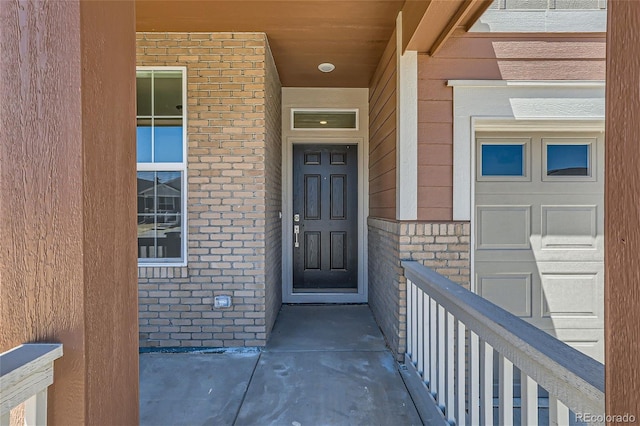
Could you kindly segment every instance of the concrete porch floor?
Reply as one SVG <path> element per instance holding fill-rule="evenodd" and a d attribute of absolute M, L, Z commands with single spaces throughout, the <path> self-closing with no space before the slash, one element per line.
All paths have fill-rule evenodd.
<path fill-rule="evenodd" d="M 367 305 L 285 306 L 281 310 L 266 348 L 261 352 L 193 353 L 146 353 L 140 355 L 140 421 L 142 425 L 281 425 L 294 426 L 317 425 L 421 425 L 421 419 L 398 371 L 398 367 Z"/>

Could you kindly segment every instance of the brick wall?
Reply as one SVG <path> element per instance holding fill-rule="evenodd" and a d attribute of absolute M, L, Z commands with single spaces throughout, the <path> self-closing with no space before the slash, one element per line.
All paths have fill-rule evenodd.
<path fill-rule="evenodd" d="M 400 264 L 401 260 L 415 260 L 469 289 L 470 279 L 470 224 L 466 222 L 429 223 L 425 222 L 403 222 L 369 218 L 368 222 L 369 254 L 369 304 L 389 346 L 400 361 L 405 351 L 406 341 L 406 279 Z"/>
<path fill-rule="evenodd" d="M 399 288 L 400 284 L 399 280 L 402 273 L 399 254 L 399 222 L 373 218 L 369 217 L 368 222 L 368 293 L 369 305 L 387 341 L 388 346 L 397 354 L 401 353 L 400 332 L 401 317 L 400 302 L 401 292 Z"/>
<path fill-rule="evenodd" d="M 280 248 L 279 221 L 274 219 L 281 207 L 276 198 L 280 190 L 279 107 L 279 80 L 271 58 L 266 37 L 263 33 L 139 33 L 137 43 L 138 66 L 187 66 L 188 132 L 188 266 L 183 268 L 139 268 L 140 347 L 163 346 L 227 347 L 244 346 L 263 346 L 281 300 L 277 266 L 267 266 L 267 260 L 276 262 Z M 232 296 L 233 308 L 216 310 L 212 306 L 214 296 L 223 294 Z"/>
<path fill-rule="evenodd" d="M 282 121 L 281 113 L 282 107 L 282 93 L 281 86 L 274 60 L 269 50 L 266 51 L 266 86 L 265 90 L 266 140 L 265 165 L 266 177 L 266 233 L 265 237 L 266 245 L 266 308 L 266 321 L 267 333 L 272 328 L 280 308 L 282 299 L 282 222 L 281 218 L 282 202 Z"/>

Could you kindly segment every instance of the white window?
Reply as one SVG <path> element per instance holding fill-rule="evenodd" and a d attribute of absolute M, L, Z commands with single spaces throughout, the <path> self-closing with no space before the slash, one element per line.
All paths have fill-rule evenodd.
<path fill-rule="evenodd" d="M 186 183 L 187 167 L 186 144 L 186 67 L 138 67 L 137 72 L 137 189 L 138 257 L 140 266 L 159 265 L 186 265 Z"/>

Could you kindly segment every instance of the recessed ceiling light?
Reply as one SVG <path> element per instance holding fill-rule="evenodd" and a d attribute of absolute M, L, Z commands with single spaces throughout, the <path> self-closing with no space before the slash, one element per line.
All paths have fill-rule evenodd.
<path fill-rule="evenodd" d="M 331 72 L 335 69 L 335 65 L 331 63 L 321 63 L 318 67 L 318 69 L 322 72 L 327 73 Z"/>
<path fill-rule="evenodd" d="M 326 125 L 328 122 L 325 120 L 323 120 L 319 122 L 321 125 Z"/>

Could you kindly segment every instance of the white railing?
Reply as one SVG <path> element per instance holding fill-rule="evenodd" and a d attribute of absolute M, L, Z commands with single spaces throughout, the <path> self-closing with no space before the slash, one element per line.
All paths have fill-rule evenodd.
<path fill-rule="evenodd" d="M 422 382 L 422 392 L 430 396 L 440 408 L 447 422 L 456 425 L 514 425 L 514 366 L 520 370 L 520 416 L 522 425 L 535 425 L 547 422 L 539 418 L 539 405 L 538 384 L 548 392 L 548 423 L 552 425 L 575 424 L 575 414 L 570 417 L 570 411 L 578 414 L 577 420 L 596 420 L 605 413 L 604 396 L 604 365 L 596 361 L 475 294 L 416 262 L 402 262 L 407 280 L 407 347 L 405 363 Z M 498 382 L 497 403 L 494 403 L 494 381 Z M 494 409 L 496 405 L 499 418 L 494 419 Z"/>
<path fill-rule="evenodd" d="M 25 344 L 0 354 L 0 426 L 6 426 L 10 425 L 10 411 L 24 402 L 24 425 L 46 425 L 47 419 L 47 387 L 53 383 L 53 369 L 54 361 L 63 355 L 62 344 Z"/>

